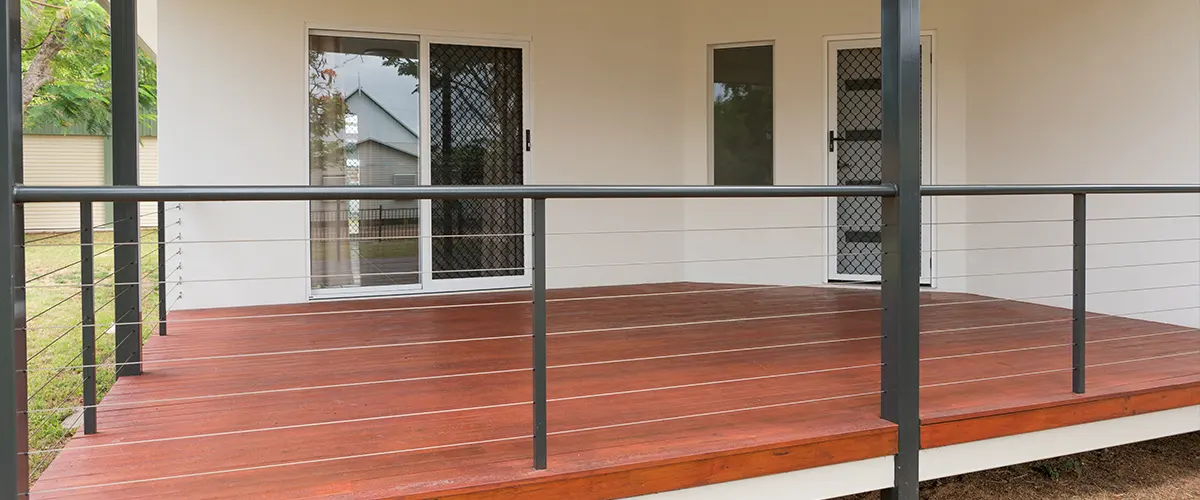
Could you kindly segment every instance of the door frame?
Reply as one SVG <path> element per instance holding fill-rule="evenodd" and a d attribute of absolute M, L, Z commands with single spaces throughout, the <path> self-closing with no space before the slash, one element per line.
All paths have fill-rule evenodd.
<path fill-rule="evenodd" d="M 482 278 L 460 278 L 436 280 L 434 276 L 432 249 L 432 204 L 430 200 L 419 200 L 421 236 L 419 241 L 420 281 L 419 293 L 457 292 L 532 287 L 532 252 L 533 240 L 530 229 L 532 225 L 532 204 L 530 200 L 523 200 L 523 270 L 520 275 Z M 522 50 L 523 133 L 527 130 L 532 130 L 530 41 L 463 36 L 427 35 L 421 37 L 421 61 L 430 61 L 430 44 L 460 45 L 514 48 Z M 430 185 L 432 174 L 431 166 L 432 154 L 430 140 L 421 140 L 420 181 L 422 186 Z M 420 94 L 421 133 L 424 138 L 432 137 L 430 127 L 431 97 L 429 92 L 424 92 Z M 522 184 L 529 184 L 531 180 L 531 165 L 532 151 L 523 151 Z M 421 83 L 427 85 L 430 80 L 430 64 L 421 64 Z"/>
<path fill-rule="evenodd" d="M 935 30 L 921 30 L 921 39 L 927 58 L 922 70 L 924 85 L 922 100 L 923 126 L 926 132 L 922 134 L 922 148 L 923 184 L 935 184 L 937 176 L 937 75 L 936 70 L 937 38 Z M 829 130 L 837 130 L 837 76 L 835 66 L 837 49 L 881 47 L 881 33 L 867 33 L 850 35 L 834 35 L 822 37 L 825 50 L 824 63 L 825 83 L 823 103 L 824 109 L 823 135 Z M 828 251 L 824 273 L 826 282 L 846 284 L 879 284 L 880 276 L 842 274 L 837 272 L 838 245 L 837 198 L 826 198 L 825 209 L 825 247 Z M 936 248 L 937 236 L 937 219 L 936 198 L 923 196 L 922 203 L 925 208 L 922 215 L 922 268 L 921 284 L 932 287 L 936 285 L 937 254 Z M 823 142 L 821 150 L 824 157 L 826 185 L 834 185 L 837 181 L 837 151 L 830 153 Z"/>
<path fill-rule="evenodd" d="M 430 200 L 419 200 L 418 284 L 328 289 L 314 289 L 312 285 L 312 258 L 310 202 L 305 204 L 304 240 L 305 246 L 305 292 L 309 300 L 354 299 L 441 293 L 457 293 L 526 288 L 532 286 L 532 215 L 532 202 L 524 199 L 523 228 L 524 240 L 523 273 L 515 276 L 433 280 L 431 204 Z M 532 45 L 530 37 L 496 34 L 480 34 L 411 29 L 392 29 L 363 27 L 353 28 L 311 24 L 304 26 L 304 61 L 310 51 L 310 35 L 320 35 L 416 41 L 419 45 L 420 63 L 419 85 L 429 88 L 429 46 L 433 43 L 517 48 L 522 50 L 523 133 L 533 130 L 533 110 Z M 418 186 L 428 186 L 431 180 L 430 117 L 430 93 L 422 91 L 419 98 L 420 156 L 418 166 Z M 522 182 L 527 185 L 532 181 L 533 157 L 531 150 L 523 153 Z M 304 63 L 299 81 L 304 86 L 303 103 L 306 115 L 309 104 L 307 86 L 309 67 Z M 309 131 L 307 121 L 302 134 L 306 153 L 309 149 Z M 301 182 L 309 184 L 308 158 Z"/>

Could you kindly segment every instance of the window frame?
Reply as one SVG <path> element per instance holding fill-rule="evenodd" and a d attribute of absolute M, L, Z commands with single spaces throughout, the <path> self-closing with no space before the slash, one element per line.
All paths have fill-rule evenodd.
<path fill-rule="evenodd" d="M 778 185 L 778 154 L 777 127 L 778 123 L 777 112 L 777 92 L 778 84 L 776 40 L 771 39 L 738 42 L 730 42 L 709 44 L 706 48 L 707 61 L 706 82 L 706 149 L 707 161 L 706 184 L 716 186 L 715 143 L 715 54 L 717 50 L 742 48 L 765 47 L 771 47 L 771 86 L 772 90 L 771 115 L 771 125 L 772 135 L 771 148 L 772 152 L 770 173 L 771 179 L 769 186 Z"/>

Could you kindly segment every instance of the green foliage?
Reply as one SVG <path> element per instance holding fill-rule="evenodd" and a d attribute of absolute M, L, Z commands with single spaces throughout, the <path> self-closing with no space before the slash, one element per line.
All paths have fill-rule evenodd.
<path fill-rule="evenodd" d="M 334 66 L 324 52 L 314 50 L 309 53 L 309 91 L 310 169 L 327 174 L 344 171 L 347 156 L 350 152 L 342 135 L 349 110 L 346 98 L 335 83 L 338 76 L 338 68 Z"/>
<path fill-rule="evenodd" d="M 52 80 L 34 91 L 33 97 L 25 111 L 25 121 L 30 126 L 81 127 L 96 135 L 108 134 L 111 128 L 111 38 L 108 12 L 94 0 L 22 0 L 26 45 L 22 53 L 23 71 L 28 72 L 37 59 L 39 52 L 53 46 L 53 36 L 62 46 L 48 61 Z M 140 120 L 143 126 L 152 125 L 156 118 L 157 70 L 155 61 L 139 49 L 139 103 L 141 110 Z"/>
<path fill-rule="evenodd" d="M 717 169 L 729 178 L 717 179 L 719 183 L 739 185 L 760 183 L 763 178 L 770 178 L 773 161 L 773 93 L 770 85 L 742 84 L 727 84 L 717 88 L 714 103 L 714 164 L 722 168 Z"/>

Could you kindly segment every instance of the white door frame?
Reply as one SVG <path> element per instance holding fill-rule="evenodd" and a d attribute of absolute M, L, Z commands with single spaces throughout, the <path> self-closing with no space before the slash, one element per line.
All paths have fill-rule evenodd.
<path fill-rule="evenodd" d="M 936 33 L 932 31 L 922 31 L 921 41 L 924 48 L 924 59 L 922 67 L 922 166 L 923 184 L 934 184 L 936 177 L 936 74 L 933 70 L 936 50 Z M 826 130 L 837 130 L 837 51 L 843 49 L 881 47 L 881 37 L 878 33 L 861 35 L 825 36 L 826 50 L 825 69 L 826 77 L 825 100 Z M 828 198 L 826 204 L 826 228 L 825 233 L 827 253 L 826 281 L 862 283 L 878 283 L 880 276 L 837 273 L 838 245 L 838 211 L 836 198 Z M 936 238 L 936 211 L 933 197 L 925 197 L 922 201 L 925 208 L 922 212 L 922 263 L 921 284 L 932 285 L 936 256 L 935 246 Z M 831 152 L 826 151 L 826 182 L 831 185 L 836 184 L 838 150 Z"/>
<path fill-rule="evenodd" d="M 532 226 L 532 203 L 526 199 L 524 203 L 524 243 L 523 270 L 521 275 L 490 278 L 433 279 L 431 204 L 430 200 L 420 200 L 419 205 L 419 234 L 418 241 L 419 283 L 411 285 L 401 285 L 343 288 L 313 289 L 311 277 L 304 280 L 309 299 L 342 299 L 438 293 L 465 292 L 530 287 L 532 283 L 532 254 L 533 238 L 529 231 Z M 523 131 L 533 129 L 531 44 L 528 38 L 499 35 L 483 35 L 412 31 L 400 32 L 372 29 L 348 30 L 313 26 L 305 26 L 305 61 L 310 48 L 308 42 L 310 34 L 417 41 L 419 43 L 420 63 L 419 86 L 429 89 L 429 44 L 451 44 L 519 48 L 522 52 Z M 419 95 L 420 149 L 418 185 L 427 186 L 431 182 L 430 108 L 430 96 L 427 90 Z M 528 184 L 532 178 L 532 153 L 528 150 L 523 153 L 523 183 Z M 312 275 L 312 244 L 306 243 L 306 275 Z M 305 230 L 305 242 L 311 241 L 311 222 L 306 219 Z M 302 81 L 307 90 L 308 68 L 305 64 Z M 309 139 L 308 128 L 305 127 L 306 152 Z M 304 105 L 306 110 L 309 103 L 306 89 Z"/>

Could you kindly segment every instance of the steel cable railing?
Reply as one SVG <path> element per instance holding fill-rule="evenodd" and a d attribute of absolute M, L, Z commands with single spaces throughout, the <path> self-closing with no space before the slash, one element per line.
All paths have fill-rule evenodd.
<path fill-rule="evenodd" d="M 177 337 L 146 346 L 146 358 L 121 359 L 116 352 L 156 331 L 151 319 L 121 322 L 117 313 L 87 322 L 55 322 L 44 316 L 25 328 L 58 344 L 83 327 L 107 329 L 96 336 L 105 343 L 91 364 L 77 356 L 61 366 L 31 364 L 23 370 L 45 387 L 45 379 L 90 371 L 107 381 L 125 367 L 149 367 L 154 375 L 187 366 L 242 373 L 282 371 L 283 376 L 210 387 L 195 379 L 187 391 L 162 387 L 153 394 L 123 393 L 120 398 L 93 401 L 32 405 L 25 410 L 34 431 L 106 409 L 103 420 L 174 407 L 206 412 L 217 406 L 254 412 L 300 393 L 311 411 L 290 413 L 268 425 L 211 423 L 189 431 L 149 420 L 136 439 L 34 446 L 25 453 L 35 468 L 44 468 L 56 454 L 69 450 L 141 449 L 200 439 L 219 450 L 225 439 L 268 433 L 283 435 L 317 427 L 329 432 L 403 419 L 424 422 L 443 417 L 491 419 L 533 406 L 534 433 L 458 441 L 450 434 L 428 444 L 357 453 L 327 453 L 306 449 L 280 461 L 242 467 L 240 461 L 201 461 L 177 474 L 148 471 L 145 477 L 47 490 L 76 491 L 364 458 L 444 450 L 480 444 L 535 441 L 535 464 L 549 453 L 536 443 L 553 437 L 816 405 L 835 405 L 883 396 L 878 374 L 885 365 L 871 348 L 884 340 L 878 322 L 885 308 L 874 290 L 880 279 L 851 279 L 830 288 L 827 276 L 722 282 L 714 277 L 795 268 L 818 269 L 860 256 L 884 262 L 885 252 L 837 247 L 827 252 L 773 254 L 767 246 L 733 256 L 716 246 L 667 258 L 548 262 L 396 270 L 376 261 L 368 247 L 352 247 L 351 255 L 363 261 L 350 271 L 220 275 L 183 272 L 186 255 L 237 251 L 256 242 L 343 243 L 357 238 L 189 240 L 179 231 L 160 231 L 156 243 L 160 251 L 139 256 L 137 282 L 117 280 L 115 272 L 93 290 L 114 290 L 100 299 L 103 311 L 136 290 L 141 310 L 162 307 L 157 331 L 164 332 L 168 313 Z M 915 332 L 928 345 L 917 361 L 934 367 L 961 361 L 989 367 L 971 378 L 938 376 L 919 387 L 933 389 L 1077 371 L 1079 367 L 1050 364 L 1057 350 L 1081 347 L 1053 330 L 1080 319 L 1054 304 L 1081 296 L 1096 298 L 1176 292 L 1200 288 L 1200 284 L 1160 282 L 1056 293 L 1055 286 L 1031 285 L 1023 293 L 971 294 L 973 287 L 1002 287 L 988 280 L 1060 283 L 1062 273 L 1102 273 L 1193 265 L 1195 261 L 1144 256 L 1133 262 L 1095 262 L 1090 266 L 1057 267 L 1053 259 L 1042 261 L 1042 270 L 1007 269 L 992 264 L 1033 262 L 1022 258 L 987 262 L 994 253 L 1067 251 L 1079 245 L 1054 242 L 1043 245 L 1015 240 L 1002 243 L 923 249 L 925 255 L 967 254 L 989 265 L 929 269 L 938 288 L 923 291 L 919 310 L 935 321 Z M 304 307 L 202 309 L 217 291 L 281 280 L 362 279 L 376 277 L 457 275 L 506 271 L 535 277 L 533 285 L 492 293 L 314 303 Z M 1124 331 L 1124 321 L 1200 308 L 1171 302 L 1147 308 L 1131 300 L 1125 308 L 1093 310 L 1084 317 L 1095 332 L 1082 347 L 1152 345 L 1155 349 L 1102 358 L 1082 366 L 1092 369 L 1189 359 L 1195 329 L 1179 327 Z M 583 289 L 548 295 L 536 277 L 562 272 L 636 273 L 650 266 L 675 266 L 700 283 Z M 402 236 L 427 252 L 431 241 L 519 237 L 545 240 L 654 234 L 653 230 L 549 232 L 535 217 L 534 230 L 491 234 Z M 358 406 L 332 417 L 324 410 L 332 399 L 415 391 L 450 390 L 437 406 Z M 811 225 L 696 229 L 704 242 L 741 240 L 755 231 L 795 231 L 798 239 L 873 225 Z M 1180 237 L 1114 238 L 1092 244 L 1097 248 L 1194 244 L 1200 238 Z M 546 412 L 546 406 L 603 399 L 604 410 L 590 418 Z M 535 389 L 532 399 L 497 389 L 532 375 Z M 437 361 L 456 352 L 491 353 L 486 364 Z M 993 358 L 1023 357 L 1029 361 L 1002 372 L 993 368 Z M 116 336 L 116 328 L 138 326 L 138 337 Z M 545 392 L 548 373 L 559 387 L 552 398 Z M 1015 220 L 978 221 L 985 226 L 1020 224 Z M 716 393 L 739 395 L 729 402 L 710 399 Z M 356 367 L 347 373 L 324 371 L 343 364 Z M 31 360 L 44 356 L 52 348 L 39 345 Z M 519 354 L 532 347 L 536 356 L 533 364 Z M 796 392 L 762 395 L 785 385 Z M 1021 312 L 1025 304 L 1047 308 L 1034 313 Z M 1181 342 L 1179 352 L 1165 352 L 1166 344 Z M 490 388 L 482 392 L 454 392 L 466 387 Z M 1030 332 L 1019 344 L 1004 339 Z M 556 418 L 555 431 L 546 429 L 547 417 Z M 192 303 L 191 286 L 203 291 Z M 100 252 L 103 243 L 82 244 Z M 679 406 L 660 404 L 681 397 Z M 535 243 L 535 256 L 548 253 Z M 546 204 L 533 205 L 544 217 Z M 323 373 L 342 373 L 329 381 Z M 170 312 L 182 303 L 188 311 Z"/>
<path fill-rule="evenodd" d="M 983 240 L 1004 239 L 1003 243 L 927 249 L 924 255 L 971 254 L 971 262 L 985 264 L 966 273 L 942 272 L 934 275 L 938 283 L 969 291 L 980 290 L 983 298 L 921 304 L 921 309 L 929 314 L 920 333 L 926 344 L 920 361 L 931 369 L 936 382 L 921 385 L 922 390 L 976 383 L 993 383 L 988 390 L 1001 391 L 1005 380 L 1071 372 L 1074 393 L 1086 391 L 1086 370 L 1161 360 L 1187 358 L 1200 341 L 1200 284 L 1187 279 L 1190 269 L 1200 268 L 1200 260 L 1193 258 L 1174 259 L 1200 252 L 1200 233 L 1174 222 L 1200 218 L 1198 214 L 1087 218 L 1087 195 L 1076 193 L 1072 219 L 1033 218 L 1003 220 L 1014 228 L 988 232 Z M 1024 224 L 1072 223 L 1071 242 L 1063 243 L 1059 231 L 1036 231 L 1020 226 Z M 976 377 L 956 377 L 949 372 L 959 361 L 973 363 Z M 1118 277 L 1117 272 L 1161 275 L 1155 284 Z M 1168 221 L 1165 233 L 1129 226 L 1147 221 Z M 1021 295 L 1025 291 L 1059 289 L 1069 286 L 1070 292 Z M 1088 363 L 1088 353 L 1123 360 Z M 1059 350 L 1071 350 L 1071 359 L 1046 357 Z M 1047 363 L 1054 364 L 1061 363 L 1049 369 L 1024 369 Z M 1107 346 L 1130 346 L 1130 352 L 1118 352 Z M 1071 261 L 1070 267 L 1049 264 L 1063 261 L 1062 256 Z M 1100 289 L 1088 288 L 1088 280 L 1101 283 Z M 1163 323 L 1141 321 L 1153 317 L 1165 318 Z M 1008 321 L 989 321 L 989 316 L 1008 317 Z M 1171 304 L 1194 297 L 1195 304 Z M 1020 310 L 1028 310 L 1034 317 L 1021 317 Z M 1023 269 L 1036 262 L 1040 267 L 1032 270 Z M 1065 302 L 1071 303 L 1068 309 L 1059 308 Z M 1183 314 L 1168 320 L 1169 313 Z M 1099 224 L 1089 232 L 1088 223 Z"/>
<path fill-rule="evenodd" d="M 130 264 L 114 265 L 113 252 L 126 243 L 115 243 L 107 230 L 135 220 L 129 217 L 97 225 L 92 223 L 92 203 L 80 203 L 80 229 L 30 238 L 21 246 L 31 269 L 50 269 L 17 286 L 25 291 L 30 309 L 22 330 L 27 337 L 29 352 L 24 364 L 29 386 L 26 395 L 30 450 L 56 449 L 78 430 L 87 433 L 96 432 L 96 404 L 116 379 L 115 372 L 109 369 L 118 349 L 132 342 L 126 338 L 120 343 L 98 342 L 120 324 L 115 305 L 137 289 L 147 289 L 157 278 L 155 252 L 146 252 Z M 45 453 L 31 459 L 29 470 L 34 479 L 46 469 L 56 453 Z M 117 276 L 134 267 L 140 268 L 137 287 L 117 281 Z M 158 230 L 142 228 L 140 241 L 129 244 L 149 248 Z M 142 308 L 152 308 L 157 302 L 157 292 L 137 293 Z M 79 258 L 67 260 L 63 250 L 68 247 L 79 247 Z M 138 216 L 139 221 L 163 213 L 156 211 Z M 57 328 L 64 319 L 75 322 L 68 328 Z M 63 243 L 64 238 L 75 238 L 75 242 Z"/>

